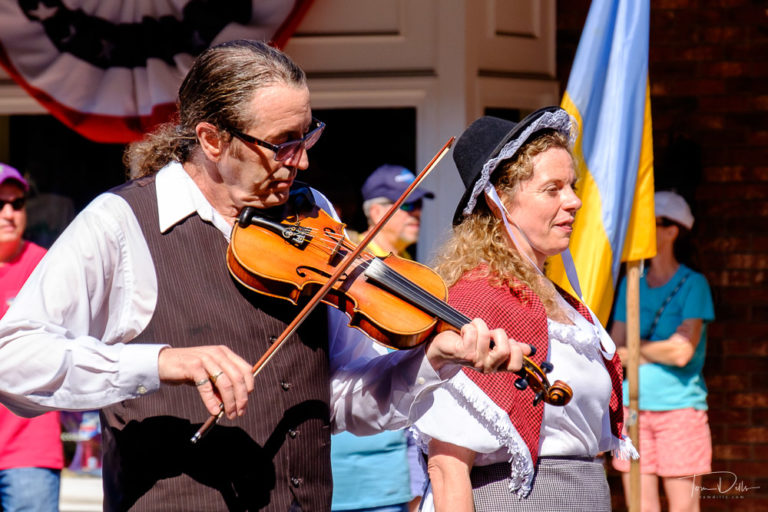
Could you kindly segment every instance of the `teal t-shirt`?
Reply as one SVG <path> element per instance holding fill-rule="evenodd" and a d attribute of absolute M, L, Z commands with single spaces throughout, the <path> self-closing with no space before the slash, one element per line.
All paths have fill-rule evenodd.
<path fill-rule="evenodd" d="M 681 264 L 674 276 L 664 286 L 653 288 L 649 287 L 645 278 L 641 276 L 639 286 L 640 312 L 640 338 L 651 341 L 668 339 L 685 319 L 698 318 L 703 320 L 701 336 L 693 357 L 685 367 L 679 367 L 655 363 L 639 365 L 639 410 L 663 411 L 687 408 L 707 410 L 707 390 L 702 373 L 706 351 L 706 324 L 714 319 L 714 309 L 710 288 L 704 276 Z M 626 322 L 626 280 L 621 281 L 617 297 L 614 316 L 615 320 Z M 664 309 L 653 332 L 651 330 L 655 316 L 663 303 L 686 275 L 685 281 Z M 628 383 L 624 381 L 624 403 L 628 406 Z"/>
<path fill-rule="evenodd" d="M 350 510 L 408 503 L 411 499 L 409 468 L 407 453 L 407 443 L 405 432 L 401 431 L 386 431 L 375 435 L 359 437 L 345 431 L 331 436 L 331 458 L 333 481 L 332 510 Z"/>

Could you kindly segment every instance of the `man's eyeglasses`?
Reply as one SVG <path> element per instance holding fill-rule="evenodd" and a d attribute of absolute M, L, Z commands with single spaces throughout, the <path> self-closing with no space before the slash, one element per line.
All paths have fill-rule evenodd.
<path fill-rule="evenodd" d="M 231 134 L 245 143 L 254 144 L 269 149 L 274 152 L 274 159 L 279 162 L 282 162 L 290 159 L 298 152 L 303 149 L 307 150 L 314 146 L 320 137 L 326 124 L 312 117 L 312 123 L 307 134 L 300 139 L 288 141 L 280 144 L 273 144 L 231 128 L 227 129 Z"/>
<path fill-rule="evenodd" d="M 19 211 L 23 209 L 25 205 L 26 201 L 26 197 L 20 197 L 10 201 L 0 199 L 0 211 L 5 208 L 5 204 L 10 204 L 14 211 Z"/>
<path fill-rule="evenodd" d="M 401 204 L 400 209 L 404 211 L 409 213 L 422 208 L 422 202 L 421 200 L 417 200 L 417 201 L 405 203 Z"/>

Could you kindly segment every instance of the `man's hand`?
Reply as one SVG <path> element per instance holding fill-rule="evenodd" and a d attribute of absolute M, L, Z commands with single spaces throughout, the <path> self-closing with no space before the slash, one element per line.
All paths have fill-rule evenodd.
<path fill-rule="evenodd" d="M 222 406 L 228 418 L 232 419 L 243 415 L 248 398 L 248 393 L 254 390 L 254 382 L 251 365 L 225 346 L 202 346 L 186 348 L 166 348 L 161 350 L 158 357 L 159 378 L 162 382 L 176 384 L 182 383 L 195 385 L 208 411 L 213 415 L 218 415 Z"/>
<path fill-rule="evenodd" d="M 435 336 L 428 344 L 426 350 L 427 357 L 434 369 L 438 370 L 447 363 L 453 363 L 472 367 L 480 372 L 487 373 L 495 371 L 517 371 L 522 368 L 523 356 L 531 354 L 531 347 L 526 344 L 521 344 L 509 339 L 503 329 L 490 330 L 484 321 L 480 319 L 475 319 L 470 323 L 465 325 L 462 329 L 460 335 L 451 331 L 445 331 Z"/>

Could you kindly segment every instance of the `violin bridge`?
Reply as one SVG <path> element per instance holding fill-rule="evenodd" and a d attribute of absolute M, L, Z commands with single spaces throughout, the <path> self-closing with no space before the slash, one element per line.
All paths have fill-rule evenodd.
<path fill-rule="evenodd" d="M 328 263 L 331 265 L 335 265 L 335 263 L 338 259 L 340 254 L 340 250 L 343 246 L 344 240 L 344 236 L 338 236 L 338 235 L 333 238 L 337 238 L 337 242 L 331 251 L 329 256 Z"/>

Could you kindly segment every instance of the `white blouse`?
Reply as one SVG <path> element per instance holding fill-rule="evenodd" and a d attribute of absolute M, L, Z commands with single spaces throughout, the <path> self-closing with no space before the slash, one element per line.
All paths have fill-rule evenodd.
<path fill-rule="evenodd" d="M 608 409 L 611 393 L 611 382 L 592 325 L 577 314 L 587 326 L 577 321 L 571 325 L 548 320 L 549 344 L 549 360 L 555 368 L 547 375 L 550 383 L 561 380 L 567 383 L 573 390 L 573 397 L 566 406 L 553 406 L 545 403 L 539 443 L 539 456 L 578 456 L 593 457 L 611 447 L 611 433 Z"/>
<path fill-rule="evenodd" d="M 578 456 L 593 457 L 604 451 L 618 449 L 622 442 L 611 435 L 609 405 L 611 394 L 611 382 L 603 357 L 612 358 L 616 346 L 602 346 L 600 329 L 588 321 L 563 299 L 558 296 L 573 325 L 564 324 L 548 320 L 549 345 L 548 358 L 554 368 L 548 376 L 550 383 L 561 379 L 573 389 L 573 397 L 567 406 L 556 406 L 545 404 L 540 436 L 539 456 Z M 511 489 L 522 495 L 527 494 L 533 474 L 533 466 L 530 452 L 506 413 L 499 407 L 470 379 L 462 371 L 434 393 L 432 404 L 413 425 L 414 436 L 423 452 L 427 453 L 430 440 L 435 439 L 465 447 L 476 452 L 474 465 L 481 466 L 502 462 L 511 462 Z"/>

